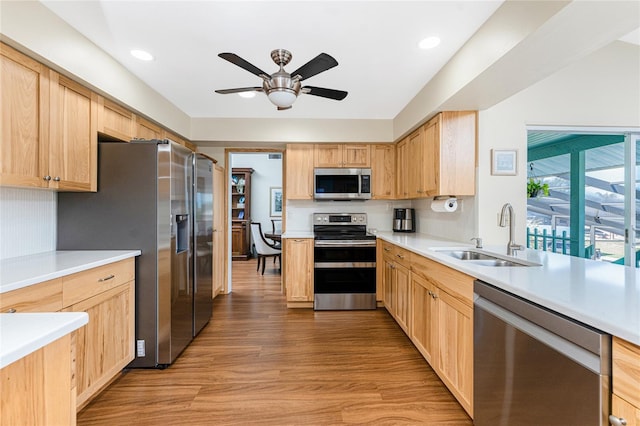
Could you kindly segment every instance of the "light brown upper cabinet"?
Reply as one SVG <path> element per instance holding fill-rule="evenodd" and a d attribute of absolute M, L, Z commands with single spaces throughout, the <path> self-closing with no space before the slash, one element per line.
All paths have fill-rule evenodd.
<path fill-rule="evenodd" d="M 314 145 L 310 144 L 290 144 L 286 146 L 285 161 L 285 193 L 286 199 L 313 199 L 313 180 L 314 158 Z"/>
<path fill-rule="evenodd" d="M 362 168 L 371 167 L 370 145 L 366 144 L 315 144 L 314 166 L 327 168 L 334 167 L 338 168 L 345 167 Z"/>
<path fill-rule="evenodd" d="M 98 100 L 98 131 L 102 134 L 119 140 L 127 142 L 134 138 L 135 126 L 135 116 L 132 112 L 121 106 L 99 95 Z"/>
<path fill-rule="evenodd" d="M 0 146 L 0 186 L 35 187 L 74 191 L 96 191 L 97 185 L 97 96 L 89 90 L 53 71 L 4 44 L 0 44 L 1 70 L 0 76 L 2 88 L 0 103 L 0 114 L 2 121 L 2 142 Z"/>
<path fill-rule="evenodd" d="M 50 133 L 49 156 L 49 170 L 48 174 L 51 178 L 50 187 L 60 190 L 77 191 L 97 191 L 97 95 L 88 89 L 51 70 L 50 75 Z"/>
<path fill-rule="evenodd" d="M 1 86 L 0 95 L 1 138 L 0 149 L 0 185 L 7 186 L 38 187 L 49 187 L 49 182 L 44 180 L 48 173 L 49 113 L 49 82 L 48 69 L 41 64 L 0 43 L 0 57 L 1 63 L 0 82 Z"/>
<path fill-rule="evenodd" d="M 141 117 L 136 116 L 136 120 L 135 133 L 134 137 L 138 139 L 143 139 L 147 140 L 156 139 L 164 139 L 164 130 L 159 126 Z"/>
<path fill-rule="evenodd" d="M 408 144 L 409 138 L 407 137 L 396 144 L 396 199 L 409 199 L 409 177 Z"/>
<path fill-rule="evenodd" d="M 476 132 L 477 111 L 445 111 L 437 115 L 397 144 L 396 148 L 397 198 L 421 198 L 448 195 L 462 196 L 475 194 Z"/>
<path fill-rule="evenodd" d="M 372 199 L 394 199 L 395 195 L 395 146 L 392 144 L 375 144 L 371 146 L 371 163 L 373 188 Z"/>
<path fill-rule="evenodd" d="M 426 183 L 428 196 L 449 195 L 466 196 L 475 195 L 476 133 L 477 111 L 446 111 L 440 113 L 424 125 L 424 161 L 426 165 Z M 434 177 L 435 188 L 430 188 L 432 176 Z"/>

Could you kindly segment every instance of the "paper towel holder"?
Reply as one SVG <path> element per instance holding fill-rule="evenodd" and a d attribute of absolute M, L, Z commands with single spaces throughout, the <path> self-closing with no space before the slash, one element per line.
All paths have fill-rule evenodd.
<path fill-rule="evenodd" d="M 457 206 L 458 202 L 457 198 L 454 196 L 435 196 L 431 203 L 431 209 L 436 212 L 453 212 L 457 210 Z"/>

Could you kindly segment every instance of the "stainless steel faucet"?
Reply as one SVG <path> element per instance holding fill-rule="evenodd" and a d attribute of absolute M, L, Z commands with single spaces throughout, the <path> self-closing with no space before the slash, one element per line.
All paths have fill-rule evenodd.
<path fill-rule="evenodd" d="M 503 205 L 501 212 L 500 217 L 499 227 L 507 227 L 507 216 L 508 214 L 509 228 L 509 241 L 507 244 L 507 255 L 512 256 L 516 250 L 524 250 L 524 247 L 515 243 L 514 239 L 515 227 L 515 215 L 512 207 L 510 203 L 507 203 Z"/>

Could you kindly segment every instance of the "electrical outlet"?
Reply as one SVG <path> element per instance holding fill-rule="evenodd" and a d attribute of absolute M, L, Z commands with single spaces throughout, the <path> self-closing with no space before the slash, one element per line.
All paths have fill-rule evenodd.
<path fill-rule="evenodd" d="M 137 357 L 144 357 L 146 356 L 145 349 L 145 340 L 137 340 Z"/>

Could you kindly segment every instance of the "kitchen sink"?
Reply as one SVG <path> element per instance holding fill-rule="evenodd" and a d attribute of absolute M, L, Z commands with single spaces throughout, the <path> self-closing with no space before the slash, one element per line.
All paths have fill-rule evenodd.
<path fill-rule="evenodd" d="M 542 266 L 539 264 L 517 259 L 513 259 L 496 255 L 482 251 L 469 249 L 436 249 L 435 251 L 475 265 L 493 267 L 519 267 Z"/>

